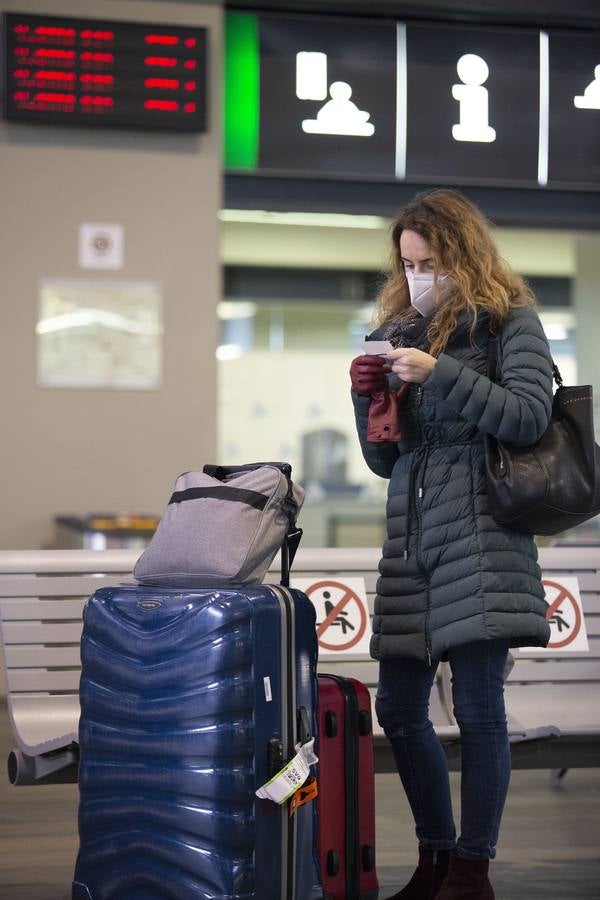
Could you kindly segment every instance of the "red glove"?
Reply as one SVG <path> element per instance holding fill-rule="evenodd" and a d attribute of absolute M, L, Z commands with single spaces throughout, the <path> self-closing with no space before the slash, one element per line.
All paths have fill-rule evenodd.
<path fill-rule="evenodd" d="M 404 407 L 410 387 L 410 383 L 403 383 L 398 391 L 385 390 L 374 395 L 369 408 L 367 432 L 367 441 L 372 443 L 389 442 L 399 442 L 402 438 L 403 433 L 401 429 L 400 410 Z"/>
<path fill-rule="evenodd" d="M 384 367 L 387 361 L 384 357 L 366 354 L 355 358 L 352 362 L 350 369 L 350 375 L 353 389 L 356 393 L 368 396 L 375 392 L 385 390 L 387 386 L 386 371 Z"/>

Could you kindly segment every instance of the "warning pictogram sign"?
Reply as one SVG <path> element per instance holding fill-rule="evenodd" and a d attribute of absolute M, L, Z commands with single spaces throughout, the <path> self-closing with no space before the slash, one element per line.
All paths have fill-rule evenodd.
<path fill-rule="evenodd" d="M 547 648 L 532 647 L 521 648 L 522 652 L 552 655 L 562 652 L 587 652 L 589 649 L 584 616 L 577 577 L 556 576 L 551 578 L 543 578 L 542 582 L 545 589 L 545 599 L 547 606 L 546 617 L 551 629 L 551 636 Z"/>
<path fill-rule="evenodd" d="M 371 631 L 364 578 L 344 578 L 340 580 L 324 576 L 320 579 L 293 579 L 292 585 L 306 593 L 316 608 L 316 624 L 320 655 L 336 656 L 348 652 L 352 654 L 368 654 Z"/>

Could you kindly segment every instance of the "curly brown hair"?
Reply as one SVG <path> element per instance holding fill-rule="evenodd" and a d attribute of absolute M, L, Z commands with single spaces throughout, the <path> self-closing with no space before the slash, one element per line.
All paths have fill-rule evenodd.
<path fill-rule="evenodd" d="M 476 326 L 478 309 L 486 309 L 491 313 L 490 326 L 495 332 L 512 307 L 537 306 L 537 300 L 525 282 L 500 256 L 490 234 L 490 224 L 478 208 L 457 191 L 446 189 L 437 189 L 417 194 L 391 225 L 391 270 L 378 296 L 375 314 L 376 324 L 384 324 L 411 311 L 410 296 L 400 252 L 400 237 L 404 229 L 414 231 L 427 241 L 430 247 L 436 277 L 443 272 L 450 276 L 455 288 L 434 316 L 427 332 L 431 355 L 438 356 L 445 348 L 450 335 L 457 325 L 459 315 L 467 308 L 473 313 L 471 340 Z"/>

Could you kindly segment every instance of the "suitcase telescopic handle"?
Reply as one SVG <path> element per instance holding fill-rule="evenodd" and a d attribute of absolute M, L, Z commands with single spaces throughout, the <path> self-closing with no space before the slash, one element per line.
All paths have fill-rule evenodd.
<path fill-rule="evenodd" d="M 282 586 L 289 587 L 290 579 L 290 571 L 303 534 L 303 530 L 290 524 L 290 528 L 285 537 L 281 550 L 281 578 L 280 582 Z"/>
<path fill-rule="evenodd" d="M 312 737 L 309 716 L 306 707 L 300 706 L 297 710 L 297 725 L 298 741 L 303 745 L 307 743 Z"/>

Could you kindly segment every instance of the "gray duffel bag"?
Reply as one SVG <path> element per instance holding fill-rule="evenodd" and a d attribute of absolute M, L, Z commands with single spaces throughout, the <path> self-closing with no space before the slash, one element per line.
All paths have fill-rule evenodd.
<path fill-rule="evenodd" d="M 270 462 L 227 467 L 206 465 L 202 471 L 185 472 L 177 478 L 174 492 L 152 540 L 134 567 L 134 576 L 140 583 L 187 587 L 229 583 L 242 584 L 261 583 L 278 550 L 282 551 L 282 584 L 289 585 L 289 570 L 302 534 L 295 521 L 304 499 L 304 490 L 291 481 L 291 467 L 288 463 Z"/>

